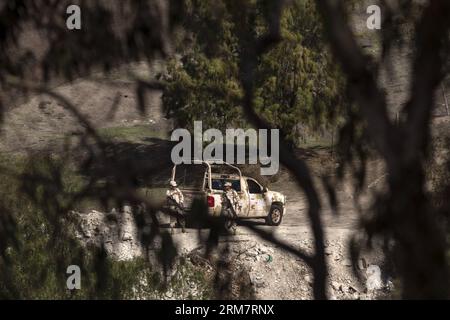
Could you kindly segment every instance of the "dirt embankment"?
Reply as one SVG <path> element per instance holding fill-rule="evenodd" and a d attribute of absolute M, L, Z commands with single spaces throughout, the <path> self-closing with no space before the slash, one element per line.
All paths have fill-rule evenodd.
<path fill-rule="evenodd" d="M 57 152 L 63 144 L 65 138 L 75 138 L 85 131 L 83 121 L 101 132 L 105 129 L 142 126 L 153 132 L 167 132 L 171 127 L 171 122 L 165 118 L 161 109 L 161 92 L 148 90 L 145 94 L 145 114 L 141 113 L 138 107 L 137 88 L 134 78 L 154 73 L 162 68 L 161 63 L 155 62 L 155 65 L 137 64 L 119 69 L 106 76 L 94 76 L 88 79 L 78 79 L 73 82 L 56 86 L 51 90 L 61 99 L 44 94 L 32 94 L 26 97 L 21 96 L 20 101 L 25 100 L 25 102 L 10 106 L 4 116 L 4 121 L 1 127 L 0 152 L 6 152 L 23 153 L 28 151 L 47 150 Z M 76 108 L 78 115 L 71 111 L 71 107 Z M 69 106 L 64 102 L 69 102 Z"/>
<path fill-rule="evenodd" d="M 184 234 L 177 228 L 172 237 L 179 254 L 179 258 L 194 267 L 200 267 L 208 276 L 211 289 L 216 281 L 226 281 L 221 278 L 231 277 L 228 297 L 233 298 L 280 299 L 313 299 L 312 288 L 313 279 L 310 268 L 297 256 L 287 253 L 272 243 L 263 241 L 251 231 L 240 225 L 236 235 L 220 237 L 218 248 L 210 255 L 205 257 L 205 243 L 199 239 L 208 236 L 209 230 L 200 230 L 189 229 Z M 355 275 L 350 257 L 349 241 L 353 234 L 352 229 L 332 227 L 324 229 L 326 236 L 325 249 L 329 270 L 328 294 L 331 299 L 371 299 L 390 296 L 393 289 L 392 280 L 383 268 L 383 261 L 381 252 L 377 250 L 362 255 L 356 265 L 359 278 Z M 80 241 L 97 245 L 103 243 L 109 254 L 119 259 L 129 259 L 142 255 L 144 251 L 138 239 L 141 231 L 136 229 L 129 207 L 122 212 L 115 212 L 108 214 L 117 215 L 119 219 L 107 219 L 105 214 L 95 211 L 82 215 L 83 221 L 79 235 Z M 313 236 L 307 226 L 293 226 L 286 223 L 277 228 L 260 227 L 268 231 L 272 231 L 276 238 L 309 254 L 313 252 Z M 170 288 L 162 298 L 169 299 L 183 298 L 188 296 L 197 297 L 202 295 L 197 286 L 187 282 L 182 293 Z M 157 238 L 145 251 L 153 262 L 158 266 L 158 253 L 161 248 L 161 239 Z M 177 264 L 169 271 L 169 277 L 178 278 L 183 269 Z M 118 220 L 118 224 L 110 222 Z M 216 279 L 217 271 L 220 276 Z"/>

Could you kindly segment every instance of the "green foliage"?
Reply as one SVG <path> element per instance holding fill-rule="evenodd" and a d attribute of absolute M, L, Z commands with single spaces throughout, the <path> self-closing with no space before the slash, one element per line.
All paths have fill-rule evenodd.
<path fill-rule="evenodd" d="M 183 58 L 182 64 L 175 61 L 169 62 L 168 71 L 170 76 L 168 91 L 164 94 L 163 101 L 170 115 L 175 117 L 183 127 L 192 128 L 194 120 L 202 120 L 206 127 L 211 127 L 225 129 L 229 123 L 238 123 L 242 115 L 240 108 L 240 103 L 242 96 L 242 91 L 236 78 L 237 70 L 237 65 L 231 66 L 222 59 L 218 58 L 208 59 L 204 53 L 198 52 L 190 56 Z"/>
<path fill-rule="evenodd" d="M 142 279 L 154 277 L 149 265 L 141 259 L 124 262 L 112 261 L 101 248 L 84 248 L 75 237 L 74 229 L 77 221 L 66 211 L 71 201 L 71 196 L 77 192 L 83 184 L 83 179 L 66 167 L 61 170 L 61 179 L 56 179 L 56 168 L 61 169 L 59 161 L 35 157 L 31 159 L 8 157 L 1 158 L 0 187 L 0 211 L 0 299 L 121 299 L 133 297 L 135 290 L 139 289 Z M 66 270 L 69 265 L 78 265 L 81 269 L 81 290 L 69 291 L 66 286 L 67 275 Z M 148 282 L 147 290 L 156 290 L 155 282 Z M 50 183 L 46 185 L 47 178 Z M 52 197 L 48 198 L 51 191 Z"/>
<path fill-rule="evenodd" d="M 167 88 L 163 98 L 164 105 L 169 114 L 177 119 L 181 126 L 191 128 L 194 120 L 203 120 L 204 126 L 222 129 L 237 126 L 246 126 L 242 112 L 242 101 L 243 93 L 240 83 L 240 66 L 243 53 L 257 36 L 261 36 L 267 30 L 265 18 L 271 9 L 267 7 L 266 1 L 214 1 L 191 0 L 188 4 L 187 16 L 183 24 L 185 32 L 184 41 L 179 41 L 178 47 L 181 57 L 173 60 L 168 64 Z M 321 24 L 313 2 L 309 0 L 297 0 L 285 9 L 281 22 L 281 32 L 283 40 L 257 61 L 255 73 L 255 92 L 254 99 L 255 107 L 259 114 L 274 126 L 281 129 L 285 138 L 294 143 L 305 133 L 305 127 L 310 130 L 324 129 L 339 114 L 344 103 L 344 82 L 337 67 L 333 63 L 322 36 Z"/>

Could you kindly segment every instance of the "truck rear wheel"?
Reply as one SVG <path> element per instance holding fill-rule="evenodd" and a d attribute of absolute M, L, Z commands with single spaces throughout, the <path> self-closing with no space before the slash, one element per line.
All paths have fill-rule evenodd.
<path fill-rule="evenodd" d="M 274 204 L 273 206 L 272 204 L 268 217 L 267 215 L 266 222 L 267 224 L 273 226 L 279 226 L 281 223 L 283 215 L 283 208 L 279 205 Z"/>

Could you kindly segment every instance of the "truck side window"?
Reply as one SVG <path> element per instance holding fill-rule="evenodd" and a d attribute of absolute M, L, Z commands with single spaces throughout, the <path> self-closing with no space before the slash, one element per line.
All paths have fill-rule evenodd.
<path fill-rule="evenodd" d="M 232 187 L 235 191 L 239 192 L 241 191 L 241 187 L 240 180 L 236 180 L 232 181 Z"/>
<path fill-rule="evenodd" d="M 217 190 L 221 190 L 223 189 L 223 185 L 222 180 L 218 179 L 213 179 L 212 182 L 212 189 Z"/>
<path fill-rule="evenodd" d="M 230 181 L 232 183 L 232 187 L 235 191 L 239 192 L 241 191 L 241 187 L 240 180 L 232 180 L 232 181 L 224 179 L 212 179 L 212 189 L 215 190 L 223 190 L 223 187 L 226 181 Z"/>
<path fill-rule="evenodd" d="M 254 181 L 252 180 L 247 180 L 248 187 L 249 189 L 249 193 L 252 194 L 260 194 L 262 193 L 262 189 L 260 185 Z"/>

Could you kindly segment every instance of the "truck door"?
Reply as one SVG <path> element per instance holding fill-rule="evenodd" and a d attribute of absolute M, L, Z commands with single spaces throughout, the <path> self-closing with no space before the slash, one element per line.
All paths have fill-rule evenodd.
<path fill-rule="evenodd" d="M 248 187 L 249 196 L 250 202 L 249 214 L 248 215 L 249 217 L 253 217 L 266 216 L 267 214 L 266 209 L 266 205 L 264 197 L 263 190 L 262 186 L 254 180 L 250 178 L 246 180 Z"/>
<path fill-rule="evenodd" d="M 240 199 L 241 210 L 237 214 L 242 217 L 247 217 L 249 214 L 249 205 L 250 201 L 246 186 L 246 181 L 240 177 L 239 182 L 239 191 L 237 191 Z"/>

